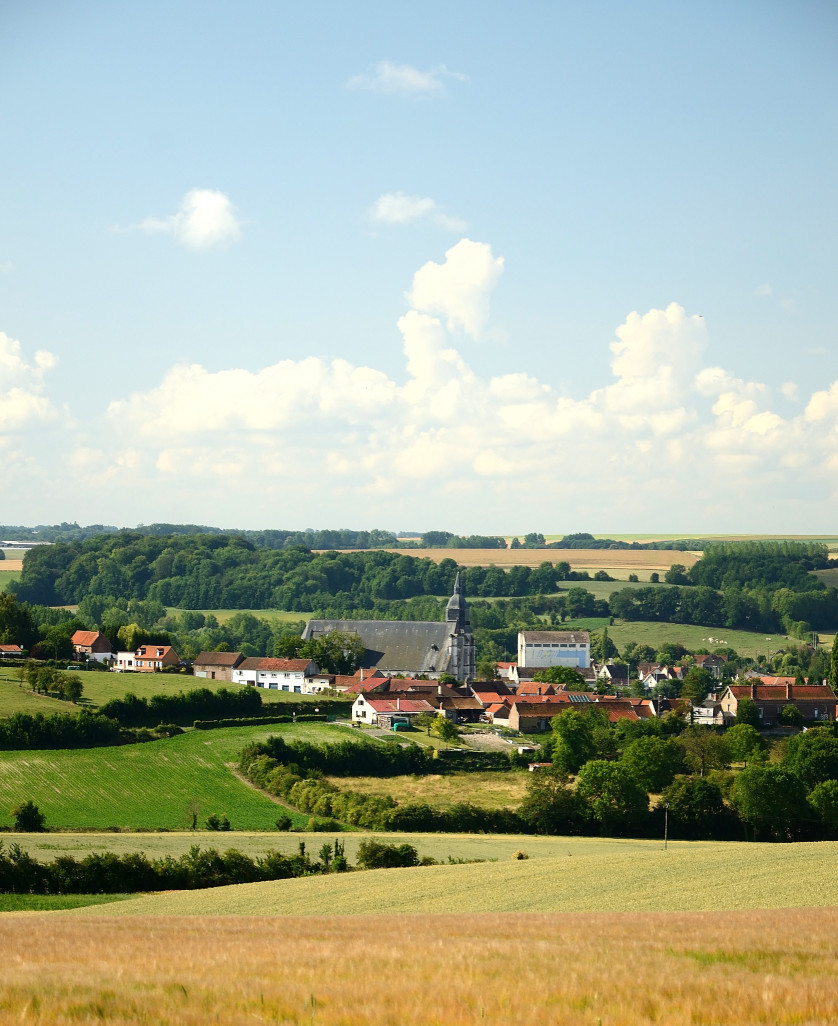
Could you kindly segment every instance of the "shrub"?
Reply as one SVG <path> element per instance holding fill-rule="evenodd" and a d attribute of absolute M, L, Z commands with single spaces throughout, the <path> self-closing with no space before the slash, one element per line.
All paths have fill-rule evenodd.
<path fill-rule="evenodd" d="M 18 832 L 42 832 L 45 828 L 45 817 L 30 799 L 25 802 L 20 803 L 11 810 L 11 814 L 14 820 L 14 830 Z"/>
<path fill-rule="evenodd" d="M 287 831 L 291 830 L 293 823 L 292 817 L 286 813 L 282 813 L 277 819 L 275 823 L 277 831 Z"/>
<path fill-rule="evenodd" d="M 417 849 L 411 845 L 406 843 L 399 845 L 389 844 L 372 839 L 365 839 L 360 845 L 358 850 L 357 861 L 358 866 L 365 869 L 408 867 L 420 865 Z"/>

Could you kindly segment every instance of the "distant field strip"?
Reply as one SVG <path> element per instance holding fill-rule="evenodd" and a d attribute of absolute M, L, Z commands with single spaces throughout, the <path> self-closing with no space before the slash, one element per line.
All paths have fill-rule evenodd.
<path fill-rule="evenodd" d="M 499 567 L 521 566 L 536 567 L 545 562 L 555 563 L 562 561 L 569 563 L 573 570 L 623 569 L 627 572 L 640 571 L 666 571 L 673 564 L 678 563 L 690 568 L 701 557 L 695 553 L 667 550 L 585 549 L 442 549 L 388 550 L 399 554 L 432 559 L 438 563 L 445 559 L 452 559 L 462 566 L 484 566 L 495 565 Z"/>
<path fill-rule="evenodd" d="M 711 651 L 718 647 L 733 647 L 739 655 L 755 658 L 760 654 L 765 655 L 768 649 L 773 654 L 788 641 L 782 634 L 767 635 L 763 633 L 742 631 L 721 627 L 641 621 L 618 621 L 609 627 L 609 636 L 621 650 L 630 641 L 649 645 L 657 649 L 665 643 L 680 644 L 692 652 L 703 647 Z"/>
<path fill-rule="evenodd" d="M 195 1024 L 220 1022 L 234 1026 L 262 1022 L 304 1026 L 614 1026 L 744 1026 L 772 1024 L 823 1026 L 838 1018 L 838 914 L 835 910 L 655 915 L 433 915 L 413 917 L 408 928 L 401 916 L 213 919 L 109 918 L 98 915 L 126 902 L 89 911 L 2 917 L 0 942 L 6 955 L 0 988 L 3 1022 L 69 1024 L 84 1022 Z"/>
<path fill-rule="evenodd" d="M 544 858 L 465 865 L 448 865 L 313 877 L 140 897 L 102 910 L 106 915 L 342 915 L 428 913 L 443 911 L 459 914 L 503 912 L 657 912 L 838 906 L 838 884 L 833 861 L 838 855 L 838 842 L 775 844 L 676 842 L 665 851 L 661 841 L 620 848 L 619 843 L 605 844 L 593 852 L 589 841 L 581 851 L 567 838 L 565 853 Z M 530 838 L 520 837 L 517 847 L 526 850 Z"/>

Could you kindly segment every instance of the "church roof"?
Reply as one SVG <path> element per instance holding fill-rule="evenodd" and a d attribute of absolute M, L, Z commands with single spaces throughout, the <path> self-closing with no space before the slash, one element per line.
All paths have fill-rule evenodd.
<path fill-rule="evenodd" d="M 443 622 L 361 620 L 309 620 L 302 635 L 304 640 L 320 637 L 334 630 L 357 633 L 366 650 L 363 662 L 364 668 L 379 667 L 390 671 L 408 670 L 415 672 L 444 672 L 448 671 L 449 651 L 449 638 L 453 624 Z"/>

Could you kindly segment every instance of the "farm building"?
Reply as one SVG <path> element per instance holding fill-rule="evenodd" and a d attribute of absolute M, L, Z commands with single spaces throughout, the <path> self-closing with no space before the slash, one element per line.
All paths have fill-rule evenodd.
<path fill-rule="evenodd" d="M 71 642 L 76 655 L 87 660 L 95 660 L 99 662 L 108 662 L 113 659 L 113 647 L 110 641 L 99 631 L 78 630 L 72 635 Z"/>
<path fill-rule="evenodd" d="M 334 630 L 353 633 L 360 637 L 365 649 L 362 665 L 365 670 L 376 668 L 389 675 L 403 674 L 407 676 L 447 673 L 462 681 L 471 680 L 475 674 L 474 641 L 468 614 L 468 609 L 458 571 L 453 594 L 447 605 L 445 621 L 440 622 L 364 620 L 310 620 L 302 635 L 304 640 L 321 637 Z"/>
<path fill-rule="evenodd" d="M 10 644 L 0 644 L 0 658 L 11 658 L 23 656 L 23 649 L 18 644 Z"/>
<path fill-rule="evenodd" d="M 232 682 L 234 669 L 239 666 L 245 658 L 241 652 L 212 652 L 201 652 L 193 662 L 193 670 L 194 676 L 212 680 L 219 680 Z"/>
<path fill-rule="evenodd" d="M 518 667 L 549 667 L 553 666 L 586 667 L 590 666 L 590 634 L 586 631 L 521 631 L 518 635 Z"/>

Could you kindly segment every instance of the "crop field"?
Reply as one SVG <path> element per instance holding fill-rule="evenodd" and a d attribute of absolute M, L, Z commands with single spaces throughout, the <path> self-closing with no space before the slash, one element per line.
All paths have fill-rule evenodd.
<path fill-rule="evenodd" d="M 9 561 L 3 561 L 0 565 L 0 592 L 7 590 L 9 584 L 19 579 L 21 571 L 12 569 L 8 565 Z"/>
<path fill-rule="evenodd" d="M 47 826 L 69 828 L 183 829 L 191 826 L 193 810 L 201 826 L 208 814 L 227 815 L 234 829 L 271 830 L 279 812 L 276 803 L 235 776 L 230 767 L 246 742 L 262 740 L 273 733 L 291 733 L 296 738 L 318 741 L 333 737 L 338 728 L 327 724 L 309 723 L 187 732 L 174 738 L 142 744 L 82 750 L 0 752 L 0 825 L 12 824 L 8 811 L 20 801 L 32 799 L 46 816 Z M 349 731 L 341 731 L 341 739 L 353 739 Z M 298 816 L 296 822 L 302 824 L 308 817 Z"/>
<path fill-rule="evenodd" d="M 662 842 L 633 843 L 625 848 L 604 844 L 597 850 L 589 839 L 578 856 L 572 839 L 565 838 L 565 852 L 546 858 L 437 866 L 312 877 L 139 897 L 102 910 L 108 915 L 297 915 L 430 914 L 441 910 L 461 915 L 498 912 L 657 912 L 808 907 L 838 906 L 838 885 L 831 862 L 838 854 L 838 842 L 775 844 L 676 842 L 664 850 Z M 527 851 L 530 837 L 518 837 L 518 848 Z"/>
<path fill-rule="evenodd" d="M 829 569 L 820 571 L 815 571 L 814 575 L 822 580 L 827 587 L 838 587 L 838 568 Z"/>
<path fill-rule="evenodd" d="M 537 567 L 544 562 L 554 563 L 561 561 L 568 562 L 573 570 L 607 570 L 617 577 L 627 577 L 630 572 L 665 572 L 673 564 L 682 564 L 688 568 L 698 561 L 700 555 L 690 551 L 651 550 L 588 549 L 442 549 L 386 550 L 416 557 L 432 559 L 438 563 L 445 559 L 452 559 L 462 566 L 484 566 L 495 565 L 502 568 L 517 566 Z"/>
<path fill-rule="evenodd" d="M 350 790 L 372 795 L 391 796 L 400 803 L 423 802 L 435 808 L 445 809 L 465 800 L 485 808 L 517 808 L 523 798 L 530 775 L 525 769 L 520 771 L 473 773 L 454 773 L 443 775 L 418 776 L 412 775 L 386 778 L 364 777 L 329 778 L 333 784 L 343 790 Z"/>
<path fill-rule="evenodd" d="M 211 1021 L 240 1026 L 256 1021 L 311 1026 L 479 1026 L 597 1026 L 638 1026 L 658 1022 L 673 1026 L 747 1026 L 771 1023 L 822 1026 L 838 1016 L 838 965 L 835 942 L 838 914 L 834 909 L 768 912 L 623 916 L 618 914 L 559 916 L 549 914 L 416 916 L 406 937 L 403 917 L 233 918 L 203 919 L 105 918 L 96 914 L 130 904 L 121 902 L 88 911 L 5 917 L 0 926 L 0 942 L 7 953 L 0 990 L 1 1021 L 28 1024 L 48 1022 L 60 1026 L 88 1021 L 203 1025 Z"/>

